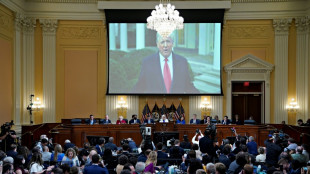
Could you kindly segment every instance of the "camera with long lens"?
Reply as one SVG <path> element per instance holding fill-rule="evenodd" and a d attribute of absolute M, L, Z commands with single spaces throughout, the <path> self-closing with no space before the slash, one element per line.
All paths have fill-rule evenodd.
<path fill-rule="evenodd" d="M 10 132 L 11 126 L 14 125 L 14 121 L 12 119 L 11 122 L 7 122 L 2 125 L 1 128 L 1 134 L 7 134 L 5 133 Z"/>

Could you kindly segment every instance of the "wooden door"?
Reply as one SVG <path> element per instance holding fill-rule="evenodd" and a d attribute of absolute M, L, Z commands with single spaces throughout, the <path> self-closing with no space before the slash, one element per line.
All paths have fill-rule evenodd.
<path fill-rule="evenodd" d="M 243 82 L 234 82 L 233 84 L 232 99 L 232 118 L 234 118 L 234 115 L 238 114 L 241 121 L 248 120 L 251 115 L 255 121 L 259 124 L 260 124 L 263 116 L 262 113 L 263 87 L 262 89 L 263 82 L 250 82 L 250 86 L 245 86 L 244 87 Z"/>

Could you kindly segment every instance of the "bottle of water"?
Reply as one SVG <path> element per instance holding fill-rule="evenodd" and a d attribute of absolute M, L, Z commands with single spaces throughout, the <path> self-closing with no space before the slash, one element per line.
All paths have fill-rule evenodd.
<path fill-rule="evenodd" d="M 259 174 L 261 171 L 261 165 L 258 165 L 257 170 L 257 174 Z"/>

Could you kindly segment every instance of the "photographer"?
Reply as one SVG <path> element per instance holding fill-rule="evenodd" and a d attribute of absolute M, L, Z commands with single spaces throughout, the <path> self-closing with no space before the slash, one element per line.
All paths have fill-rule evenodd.
<path fill-rule="evenodd" d="M 213 146 L 213 141 L 210 136 L 211 136 L 212 132 L 212 130 L 207 128 L 204 133 L 205 136 L 199 140 L 199 145 L 200 149 L 203 154 L 208 154 L 211 158 L 215 156 L 216 155 L 215 153 L 214 144 Z"/>
<path fill-rule="evenodd" d="M 8 122 L 2 125 L 1 128 L 0 141 L 1 139 L 1 149 L 6 152 L 6 151 L 10 150 L 10 148 L 11 144 L 15 144 L 16 140 L 16 132 L 13 130 L 11 130 L 11 126 L 14 125 L 13 121 L 9 122 Z"/>
<path fill-rule="evenodd" d="M 204 136 L 201 131 L 202 130 L 197 129 L 196 132 L 195 136 L 192 138 L 192 143 L 194 144 L 198 144 L 199 147 L 199 140 L 204 137 Z M 200 135 L 198 137 L 198 141 L 196 141 L 196 138 L 199 133 Z"/>

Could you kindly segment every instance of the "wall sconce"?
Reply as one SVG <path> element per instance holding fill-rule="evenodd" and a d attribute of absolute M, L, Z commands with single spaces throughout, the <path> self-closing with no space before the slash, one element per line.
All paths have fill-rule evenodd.
<path fill-rule="evenodd" d="M 30 97 L 30 103 L 27 107 L 28 112 L 29 110 L 30 116 L 30 124 L 33 124 L 32 116 L 32 112 L 35 111 L 40 111 L 41 108 L 44 108 L 44 105 L 42 105 L 40 100 L 38 96 L 35 101 L 34 98 L 34 94 L 31 94 Z"/>
<path fill-rule="evenodd" d="M 298 111 L 299 107 L 297 103 L 294 98 L 292 98 L 290 103 L 288 103 L 290 104 L 286 106 L 286 108 L 288 112 L 292 112 L 296 113 Z"/>
<path fill-rule="evenodd" d="M 202 111 L 209 112 L 211 111 L 212 107 L 210 103 L 207 99 L 208 98 L 204 98 L 204 99 L 201 103 L 200 107 Z"/>
<path fill-rule="evenodd" d="M 125 100 L 124 100 L 122 96 L 119 101 L 118 99 L 118 101 L 116 107 L 119 112 L 122 112 L 127 111 L 128 105 L 127 105 Z"/>

